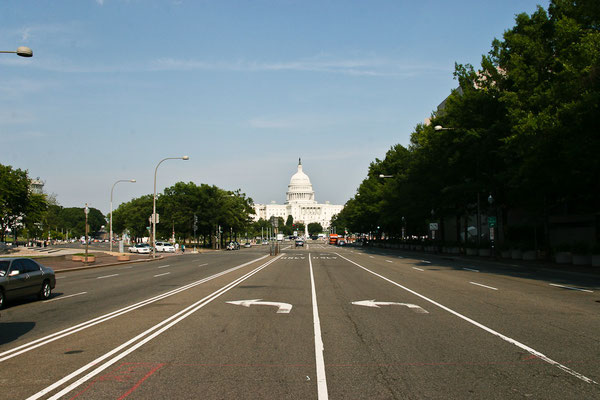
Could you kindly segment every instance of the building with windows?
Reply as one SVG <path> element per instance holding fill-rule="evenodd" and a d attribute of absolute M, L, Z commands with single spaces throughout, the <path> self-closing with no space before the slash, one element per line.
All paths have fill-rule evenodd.
<path fill-rule="evenodd" d="M 343 209 L 343 205 L 334 205 L 327 202 L 319 205 L 315 199 L 315 193 L 309 178 L 303 171 L 300 158 L 297 172 L 291 177 L 286 195 L 286 202 L 282 205 L 273 203 L 269 204 L 255 204 L 255 220 L 263 219 L 267 220 L 273 217 L 281 217 L 285 222 L 290 214 L 293 217 L 294 223 L 303 223 L 307 228 L 308 224 L 316 222 L 322 225 L 324 229 L 328 229 L 332 217 L 337 214 Z"/>

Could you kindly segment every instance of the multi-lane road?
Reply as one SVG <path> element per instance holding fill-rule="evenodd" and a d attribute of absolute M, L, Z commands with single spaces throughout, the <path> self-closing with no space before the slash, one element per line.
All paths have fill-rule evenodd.
<path fill-rule="evenodd" d="M 174 256 L 158 261 L 57 274 L 57 288 L 49 302 L 27 301 L 10 304 L 0 315 L 0 398 L 5 399 L 465 399 L 591 399 L 600 397 L 600 281 L 592 276 L 542 271 L 491 262 L 450 259 L 429 255 L 334 247 L 309 241 L 305 248 L 284 248 L 279 256 L 269 256 L 264 248 Z"/>

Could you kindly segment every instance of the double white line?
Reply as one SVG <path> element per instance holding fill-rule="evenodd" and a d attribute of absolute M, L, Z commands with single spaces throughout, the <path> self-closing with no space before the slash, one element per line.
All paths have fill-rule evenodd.
<path fill-rule="evenodd" d="M 166 319 L 102 356 L 82 367 L 27 399 L 28 400 L 35 400 L 53 391 L 93 367 L 97 367 L 96 368 L 49 398 L 51 400 L 57 399 L 72 391 L 126 356 L 153 339 L 231 289 L 277 260 L 283 255 L 283 253 L 272 259 L 193 304 L 181 311 Z"/>
<path fill-rule="evenodd" d="M 7 351 L 0 353 L 0 363 L 16 356 L 75 333 L 101 323 L 139 308 L 181 292 L 201 284 L 266 258 L 266 255 L 256 259 L 200 280 L 143 301 L 112 312 L 95 318 L 63 330 L 22 345 Z"/>

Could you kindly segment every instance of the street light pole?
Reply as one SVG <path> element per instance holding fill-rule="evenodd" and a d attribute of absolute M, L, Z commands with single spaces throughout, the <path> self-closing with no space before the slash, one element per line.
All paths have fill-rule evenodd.
<path fill-rule="evenodd" d="M 112 253 L 113 239 L 113 193 L 115 185 L 120 182 L 126 182 L 135 183 L 136 181 L 135 179 L 132 179 L 128 180 L 118 180 L 113 184 L 111 189 L 110 206 L 110 236 L 109 241 L 110 239 L 110 244 L 109 248 Z"/>
<path fill-rule="evenodd" d="M 88 227 L 88 218 L 89 210 L 88 205 L 86 202 L 84 211 L 85 215 L 85 240 L 86 244 L 85 251 L 85 262 L 89 261 L 88 260 L 88 245 L 89 247 L 88 232 L 89 228 Z"/>
<path fill-rule="evenodd" d="M 153 213 L 151 218 L 152 220 L 152 258 L 155 259 L 155 244 L 156 240 L 155 239 L 156 217 L 156 182 L 157 170 L 161 163 L 167 160 L 172 159 L 176 159 L 189 160 L 189 156 L 184 156 L 182 157 L 170 157 L 162 159 L 157 165 L 155 169 L 154 178 L 154 184 L 153 207 Z"/>

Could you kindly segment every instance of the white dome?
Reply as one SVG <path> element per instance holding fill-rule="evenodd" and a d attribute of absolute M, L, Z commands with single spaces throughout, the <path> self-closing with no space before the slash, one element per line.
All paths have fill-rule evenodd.
<path fill-rule="evenodd" d="M 298 171 L 291 177 L 286 196 L 286 203 L 317 203 L 314 199 L 314 192 L 309 178 L 302 170 L 301 160 L 299 158 Z"/>
<path fill-rule="evenodd" d="M 300 163 L 298 166 L 298 171 L 291 177 L 289 186 L 291 187 L 302 186 L 311 186 L 312 189 L 312 186 L 309 178 L 302 170 L 302 166 Z"/>

